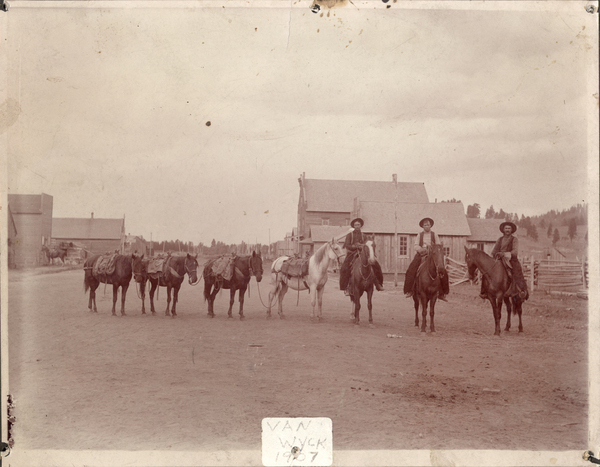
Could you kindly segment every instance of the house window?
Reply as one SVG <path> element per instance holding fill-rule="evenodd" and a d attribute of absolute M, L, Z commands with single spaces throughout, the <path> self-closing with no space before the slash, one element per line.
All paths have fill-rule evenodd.
<path fill-rule="evenodd" d="M 478 243 L 477 244 L 477 249 L 483 251 L 484 251 L 484 243 L 480 242 Z"/>
<path fill-rule="evenodd" d="M 450 254 L 450 247 L 443 247 L 444 251 L 444 255 L 447 256 L 451 255 Z"/>
<path fill-rule="evenodd" d="M 322 225 L 330 225 L 330 219 L 326 218 L 323 218 L 322 221 Z"/>
<path fill-rule="evenodd" d="M 404 257 L 408 256 L 408 237 L 406 236 L 399 236 L 398 239 L 399 243 L 399 247 L 398 256 L 404 256 Z"/>

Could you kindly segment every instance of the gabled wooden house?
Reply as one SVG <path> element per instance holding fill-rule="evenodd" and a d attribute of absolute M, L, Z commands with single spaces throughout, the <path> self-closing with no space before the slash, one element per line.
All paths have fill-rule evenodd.
<path fill-rule="evenodd" d="M 117 251 L 121 253 L 124 251 L 125 235 L 125 219 L 94 218 L 93 212 L 90 218 L 57 218 L 53 219 L 52 228 L 52 239 L 56 242 L 71 242 L 81 246 L 88 254 L 99 254 L 109 252 Z"/>
<path fill-rule="evenodd" d="M 464 247 L 471 232 L 465 214 L 463 203 L 402 203 L 363 201 L 357 199 L 355 205 L 354 216 L 361 218 L 366 222 L 362 230 L 366 233 L 374 234 L 376 246 L 376 252 L 384 274 L 405 273 L 416 252 L 414 245 L 422 229 L 419 225 L 420 220 L 427 216 L 434 220 L 433 231 L 437 233 L 443 243 L 446 256 L 461 262 L 464 258 Z"/>
<path fill-rule="evenodd" d="M 314 251 L 314 242 L 311 237 L 311 226 L 349 226 L 353 217 L 354 201 L 357 197 L 364 200 L 387 202 L 392 201 L 418 203 L 428 203 L 428 197 L 423 183 L 419 183 L 346 180 L 330 180 L 306 179 L 304 172 L 298 180 L 300 190 L 298 208 L 298 229 L 300 252 Z"/>
<path fill-rule="evenodd" d="M 504 219 L 491 219 L 467 218 L 471 234 L 467 239 L 467 248 L 476 248 L 484 251 L 488 254 L 490 254 L 496 242 L 502 235 L 499 229 L 501 223 L 504 222 Z"/>

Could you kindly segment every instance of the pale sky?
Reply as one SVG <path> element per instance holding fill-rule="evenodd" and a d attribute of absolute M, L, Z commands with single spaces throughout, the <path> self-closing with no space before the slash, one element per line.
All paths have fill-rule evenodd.
<path fill-rule="evenodd" d="M 597 181 L 596 173 L 588 177 L 588 165 L 598 168 L 588 142 L 589 108 L 597 97 L 591 65 L 597 56 L 596 15 L 586 14 L 583 2 L 546 2 L 546 9 L 521 1 L 523 11 L 492 9 L 493 2 L 467 2 L 482 10 L 456 9 L 454 2 L 440 2 L 432 9 L 417 1 L 408 9 L 407 3 L 357 2 L 319 14 L 311 13 L 308 3 L 281 2 L 279 7 L 263 8 L 251 3 L 215 2 L 183 3 L 171 8 L 76 8 L 20 7 L 17 0 L 2 20 L 7 27 L 0 38 L 8 44 L 6 109 L 20 109 L 0 130 L 7 138 L 8 193 L 48 193 L 54 197 L 54 217 L 126 217 L 126 232 L 150 239 L 233 243 L 278 241 L 296 225 L 300 173 L 305 172 L 306 178 L 391 181 L 395 172 L 399 181 L 424 183 L 430 200 L 461 199 L 465 207 L 473 203 L 530 216 L 590 201 L 589 181 Z M 561 3 L 559 11 L 544 11 L 553 3 Z"/>

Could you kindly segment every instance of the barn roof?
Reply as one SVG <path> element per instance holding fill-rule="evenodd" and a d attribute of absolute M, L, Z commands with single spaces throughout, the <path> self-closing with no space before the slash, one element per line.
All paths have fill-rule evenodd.
<path fill-rule="evenodd" d="M 81 218 L 53 218 L 52 223 L 52 237 L 58 239 L 122 239 L 124 228 L 124 219 Z"/>
<path fill-rule="evenodd" d="M 422 230 L 418 222 L 425 217 L 431 217 L 434 221 L 433 229 L 438 235 L 459 236 L 469 236 L 471 232 L 465 216 L 463 203 L 397 203 L 397 234 L 417 234 Z M 360 200 L 360 216 L 365 222 L 363 231 L 369 233 L 395 233 L 395 205 L 392 201 L 384 203 Z"/>
<path fill-rule="evenodd" d="M 377 201 L 394 201 L 396 194 L 394 182 L 342 180 L 331 180 L 303 179 L 307 206 L 306 211 L 329 212 L 353 212 L 354 199 L 358 197 L 362 200 Z M 405 182 L 397 182 L 398 202 L 428 203 L 429 199 L 423 183 Z"/>
<path fill-rule="evenodd" d="M 468 223 L 471 230 L 471 236 L 467 240 L 471 242 L 495 242 L 502 235 L 499 229 L 500 224 L 505 221 L 502 219 L 489 219 L 467 218 Z"/>

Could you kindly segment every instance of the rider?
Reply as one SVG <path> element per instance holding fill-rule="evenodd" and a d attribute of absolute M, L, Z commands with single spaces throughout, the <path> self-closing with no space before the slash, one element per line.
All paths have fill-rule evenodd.
<path fill-rule="evenodd" d="M 350 223 L 354 230 L 347 235 L 345 240 L 344 247 L 348 253 L 342 266 L 340 272 L 340 290 L 344 290 L 346 295 L 350 295 L 349 286 L 351 263 L 356 256 L 359 248 L 364 245 L 367 240 L 366 236 L 362 233 L 361 229 L 364 225 L 364 221 L 360 218 L 356 218 Z M 378 291 L 383 291 L 383 275 L 380 264 L 376 261 L 373 265 L 372 265 L 375 277 L 374 285 Z"/>
<path fill-rule="evenodd" d="M 526 300 L 529 296 L 526 282 L 523 274 L 521 265 L 518 259 L 518 238 L 514 234 L 518 228 L 513 222 L 503 222 L 499 228 L 504 235 L 498 239 L 491 253 L 492 258 L 502 258 L 509 269 L 509 275 L 512 271 L 512 277 L 518 290 L 519 295 L 521 299 Z M 486 300 L 487 296 L 484 292 L 484 285 L 482 279 L 480 297 Z"/>
<path fill-rule="evenodd" d="M 405 275 L 404 290 L 406 297 L 411 297 L 414 292 L 414 282 L 418 268 L 427 253 L 427 247 L 436 244 L 441 244 L 439 237 L 431 228 L 434 224 L 433 219 L 425 217 L 418 223 L 423 229 L 417 236 L 414 246 L 417 253 L 408 268 Z M 438 299 L 442 300 L 447 302 L 446 296 L 449 292 L 449 284 L 448 275 L 444 274 L 441 279 L 442 285 L 442 293 L 438 295 Z"/>

